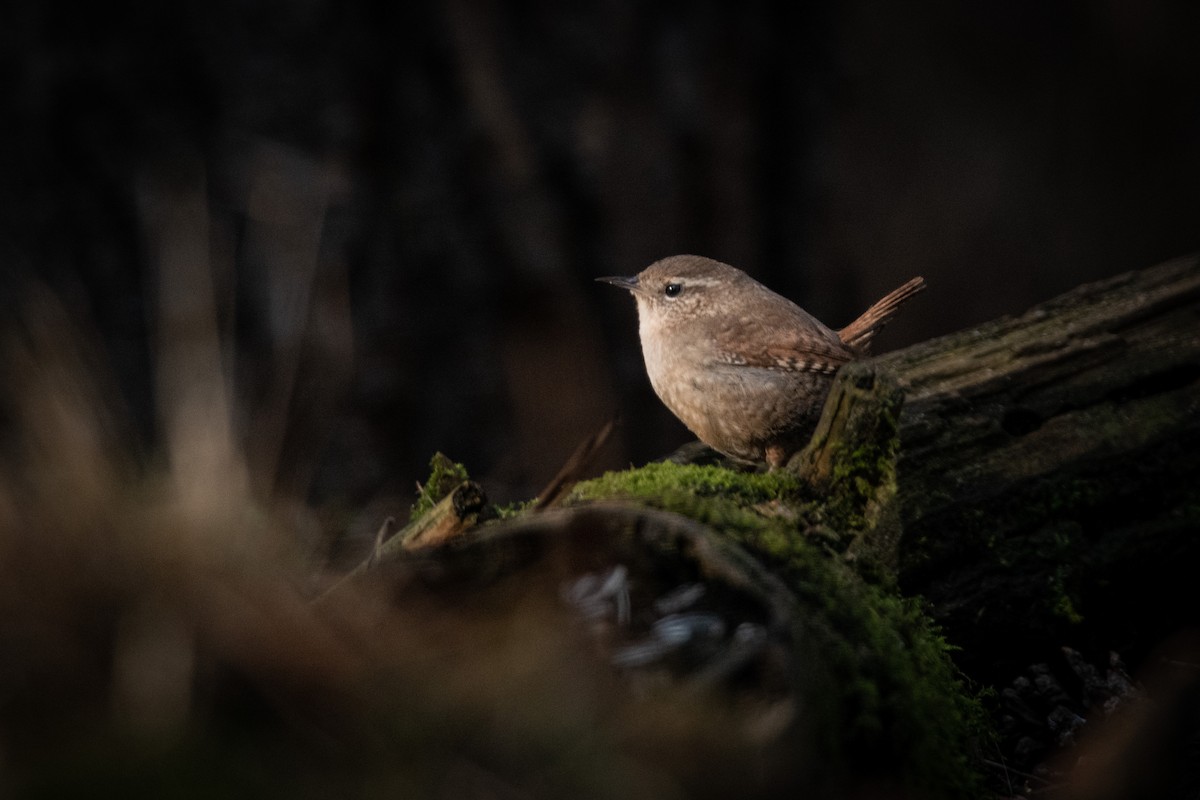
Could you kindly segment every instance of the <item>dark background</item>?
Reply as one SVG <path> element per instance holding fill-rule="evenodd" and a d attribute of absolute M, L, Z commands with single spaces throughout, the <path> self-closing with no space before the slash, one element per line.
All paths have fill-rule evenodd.
<path fill-rule="evenodd" d="M 624 421 L 601 466 L 616 467 L 660 457 L 689 437 L 653 396 L 641 366 L 633 302 L 591 278 L 633 272 L 666 255 L 690 251 L 734 263 L 838 328 L 903 279 L 922 273 L 931 285 L 876 344 L 885 350 L 1016 312 L 1081 283 L 1194 251 L 1200 238 L 1200 52 L 1195 4 L 1148 0 L 931 2 L 917 10 L 881 0 L 807 3 L 588 4 L 322 0 L 254 5 L 227 1 L 106 5 L 23 2 L 1 13 L 0 244 L 7 317 L 21 308 L 33 279 L 52 286 L 78 324 L 98 333 L 144 453 L 155 449 L 155 293 L 172 238 L 195 236 L 187 263 L 212 280 L 242 441 L 275 488 L 350 508 L 382 498 L 409 498 L 435 449 L 464 462 L 498 501 L 534 495 L 579 442 L 617 411 Z"/>

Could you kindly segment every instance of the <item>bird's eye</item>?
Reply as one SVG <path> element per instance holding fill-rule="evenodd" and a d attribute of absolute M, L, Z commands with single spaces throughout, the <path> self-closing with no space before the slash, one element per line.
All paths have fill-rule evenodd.
<path fill-rule="evenodd" d="M 664 294 L 669 298 L 677 297 L 682 292 L 683 286 L 679 283 L 668 283 L 664 289 Z"/>

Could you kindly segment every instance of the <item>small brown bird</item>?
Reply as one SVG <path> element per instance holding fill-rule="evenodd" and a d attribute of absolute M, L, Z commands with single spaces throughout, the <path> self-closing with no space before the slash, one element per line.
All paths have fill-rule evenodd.
<path fill-rule="evenodd" d="M 796 305 L 732 266 L 700 256 L 680 255 L 657 261 L 635 276 L 596 279 L 631 291 L 637 301 L 640 338 L 646 367 L 653 389 L 665 404 L 701 441 L 736 460 L 778 467 L 808 442 L 835 374 L 843 364 L 866 355 L 871 341 L 905 301 L 925 288 L 924 278 L 915 277 L 876 303 L 851 324 L 835 332 Z"/>

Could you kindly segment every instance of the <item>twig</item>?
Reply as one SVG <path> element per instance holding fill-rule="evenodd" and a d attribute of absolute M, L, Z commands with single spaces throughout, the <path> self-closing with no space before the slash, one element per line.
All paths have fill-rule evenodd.
<path fill-rule="evenodd" d="M 387 538 L 386 532 L 395 521 L 390 517 L 385 520 L 378 533 L 371 554 L 355 568 L 314 599 L 314 603 L 322 602 L 348 584 L 355 582 L 364 574 L 382 564 L 399 558 L 409 551 L 440 545 L 474 527 L 487 507 L 487 499 L 481 487 L 472 481 L 464 481 L 430 510 L 392 536 Z"/>
<path fill-rule="evenodd" d="M 532 507 L 532 511 L 541 511 L 559 502 L 565 495 L 581 478 L 585 470 L 607 441 L 615 427 L 619 417 L 614 416 L 595 433 L 581 442 L 556 475 L 538 495 Z"/>

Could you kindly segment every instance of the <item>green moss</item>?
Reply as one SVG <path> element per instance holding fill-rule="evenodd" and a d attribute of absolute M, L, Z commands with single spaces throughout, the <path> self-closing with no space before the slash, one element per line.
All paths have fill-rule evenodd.
<path fill-rule="evenodd" d="M 1072 571 L 1066 565 L 1060 565 L 1055 571 L 1050 583 L 1051 613 L 1071 624 L 1076 625 L 1083 622 L 1083 617 L 1078 611 L 1071 595 L 1067 590 L 1066 585 Z"/>
<path fill-rule="evenodd" d="M 410 522 L 417 520 L 431 509 L 457 486 L 470 478 L 464 465 L 454 462 L 442 453 L 436 452 L 430 462 L 430 474 L 427 480 L 418 487 L 417 499 L 410 512 Z"/>
<path fill-rule="evenodd" d="M 895 466 L 899 443 L 897 415 L 902 397 L 898 396 L 887 402 L 881 402 L 867 424 L 858 425 L 851 436 L 834 450 L 832 476 L 825 504 L 830 522 L 841 530 L 863 530 L 876 524 L 878 511 L 896 492 Z"/>
<path fill-rule="evenodd" d="M 609 472 L 598 478 L 579 483 L 570 494 L 572 499 L 588 499 L 622 497 L 652 500 L 666 494 L 706 497 L 718 496 L 727 500 L 744 503 L 755 503 L 795 496 L 799 489 L 799 482 L 795 475 L 784 471 L 765 473 L 738 472 L 713 465 L 680 465 L 667 462 L 660 462 L 620 472 Z"/>
<path fill-rule="evenodd" d="M 567 504 L 596 499 L 622 499 L 635 500 L 650 506 L 676 512 L 712 526 L 731 540 L 785 562 L 802 542 L 802 530 L 818 521 L 813 506 L 802 502 L 801 483 L 794 474 L 784 471 L 768 473 L 742 473 L 716 466 L 683 465 L 656 462 L 641 468 L 609 473 L 576 486 L 567 499 Z"/>
<path fill-rule="evenodd" d="M 893 452 L 884 448 L 865 446 L 856 449 L 844 458 L 839 459 L 834 471 L 834 494 L 830 499 L 834 508 L 842 516 L 841 521 L 852 528 L 861 529 L 868 526 L 867 512 L 870 506 L 876 503 L 881 488 L 894 487 L 895 476 Z"/>
<path fill-rule="evenodd" d="M 980 782 L 968 744 L 988 737 L 990 724 L 980 703 L 967 689 L 949 654 L 953 649 L 925 613 L 919 600 L 901 597 L 886 587 L 865 582 L 841 560 L 801 540 L 792 547 L 787 562 L 772 565 L 805 606 L 816 612 L 802 635 L 825 662 L 835 680 L 842 731 L 837 732 L 841 750 L 837 755 L 848 758 L 856 770 L 893 770 L 907 776 L 910 786 L 921 797 L 975 797 Z"/>
<path fill-rule="evenodd" d="M 797 638 L 831 676 L 836 689 L 835 726 L 826 732 L 830 758 L 846 758 L 856 770 L 906 774 L 913 789 L 927 797 L 977 797 L 978 781 L 965 742 L 988 727 L 981 707 L 966 691 L 949 655 L 950 648 L 917 602 L 866 581 L 827 544 L 839 534 L 829 523 L 869 525 L 868 503 L 877 501 L 877 487 L 895 480 L 888 453 L 856 450 L 836 478 L 847 485 L 832 501 L 842 506 L 832 510 L 810 494 L 790 471 L 748 475 L 712 466 L 658 464 L 603 476 L 575 487 L 567 502 L 623 498 L 683 514 L 710 526 L 724 541 L 744 548 L 783 580 L 809 612 Z"/>
<path fill-rule="evenodd" d="M 810 444 L 789 463 L 789 468 L 797 470 L 814 489 L 813 506 L 819 519 L 831 532 L 830 547 L 856 563 L 860 576 L 883 585 L 894 583 L 898 558 L 897 551 L 901 529 L 892 501 L 896 493 L 896 461 L 899 448 L 898 417 L 905 396 L 889 375 L 880 373 L 868 365 L 855 365 L 840 375 Z"/>
<path fill-rule="evenodd" d="M 498 520 L 504 520 L 516 517 L 533 507 L 537 499 L 530 499 L 528 500 L 515 502 L 501 506 L 495 506 L 494 511 Z"/>

